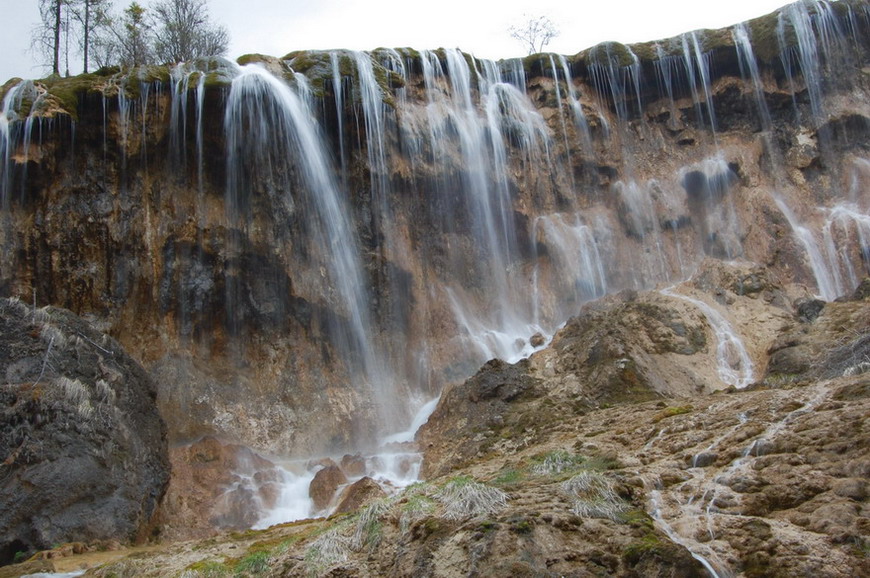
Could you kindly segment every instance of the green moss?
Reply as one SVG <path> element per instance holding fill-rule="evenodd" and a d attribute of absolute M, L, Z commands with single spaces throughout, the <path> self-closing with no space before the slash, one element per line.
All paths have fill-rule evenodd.
<path fill-rule="evenodd" d="M 274 59 L 273 57 L 257 53 L 250 54 L 246 54 L 239 57 L 236 61 L 240 66 L 244 66 L 248 64 L 263 62 L 268 62 Z"/>
<path fill-rule="evenodd" d="M 673 406 L 667 408 L 656 414 L 653 419 L 653 423 L 657 423 L 662 420 L 679 415 L 688 413 L 692 412 L 694 408 L 691 406 Z"/>
<path fill-rule="evenodd" d="M 170 83 L 171 75 L 170 67 L 165 65 L 150 65 L 141 67 L 138 70 L 138 77 L 140 82 L 151 83 L 155 82 Z"/>
<path fill-rule="evenodd" d="M 775 12 L 749 21 L 748 28 L 754 54 L 757 59 L 764 62 L 770 62 L 779 57 L 781 51 L 778 30 L 778 13 Z M 797 37 L 793 27 L 789 26 L 784 29 L 784 39 L 787 47 L 797 45 Z"/>
<path fill-rule="evenodd" d="M 635 508 L 627 511 L 623 515 L 624 522 L 634 528 L 642 529 L 647 532 L 654 532 L 654 522 L 650 515 L 643 510 Z"/>
<path fill-rule="evenodd" d="M 616 42 L 604 42 L 593 47 L 588 51 L 587 60 L 588 66 L 597 65 L 607 67 L 614 65 L 620 67 L 632 66 L 636 60 L 636 56 L 629 46 Z"/>
<path fill-rule="evenodd" d="M 522 481 L 525 477 L 523 472 L 514 468 L 507 468 L 499 472 L 498 476 L 493 479 L 491 483 L 498 486 L 513 486 Z"/>
<path fill-rule="evenodd" d="M 650 556 L 663 557 L 666 553 L 667 549 L 667 545 L 661 541 L 655 533 L 649 531 L 643 537 L 628 544 L 623 551 L 623 559 L 631 566 L 637 565 L 642 559 Z"/>
<path fill-rule="evenodd" d="M 706 52 L 723 49 L 734 49 L 734 43 L 733 36 L 730 28 L 722 28 L 724 29 L 708 30 L 710 29 L 701 30 L 696 33 L 699 38 L 699 43 L 702 51 Z"/>
<path fill-rule="evenodd" d="M 59 110 L 69 114 L 73 119 L 77 118 L 78 105 L 82 96 L 88 92 L 101 92 L 101 88 L 104 83 L 104 79 L 96 74 L 83 74 L 76 76 L 63 78 L 55 76 L 50 77 L 43 82 L 47 89 L 47 94 L 40 107 L 42 112 L 49 114 L 55 113 Z"/>
<path fill-rule="evenodd" d="M 206 75 L 204 85 L 207 89 L 212 88 L 216 88 L 230 85 L 231 81 L 224 75 L 218 72 L 211 72 Z"/>
<path fill-rule="evenodd" d="M 186 569 L 186 575 L 192 575 L 201 578 L 223 578 L 231 575 L 231 570 L 225 563 L 212 560 L 204 560 L 191 564 Z"/>
<path fill-rule="evenodd" d="M 264 551 L 257 551 L 248 554 L 239 560 L 235 565 L 235 575 L 240 577 L 243 576 L 258 576 L 267 572 L 270 567 L 271 557 L 269 553 Z"/>

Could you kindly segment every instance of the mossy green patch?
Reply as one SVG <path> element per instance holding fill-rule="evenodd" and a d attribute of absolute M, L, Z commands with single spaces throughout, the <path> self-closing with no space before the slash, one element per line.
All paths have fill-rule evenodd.
<path fill-rule="evenodd" d="M 653 532 L 648 532 L 643 537 L 628 544 L 623 551 L 623 559 L 631 566 L 635 566 L 644 558 L 651 556 L 664 557 L 667 550 L 667 545 L 661 541 L 659 537 Z"/>
<path fill-rule="evenodd" d="M 653 423 L 657 423 L 662 420 L 679 415 L 686 414 L 692 412 L 694 408 L 691 406 L 673 406 L 664 409 L 653 417 Z"/>
<path fill-rule="evenodd" d="M 104 82 L 103 78 L 94 74 L 84 74 L 65 78 L 52 77 L 44 83 L 49 93 L 44 100 L 47 114 L 52 106 L 65 112 L 75 119 L 77 118 L 78 105 L 83 95 L 88 92 L 101 92 L 101 88 Z"/>
<path fill-rule="evenodd" d="M 240 56 L 236 61 L 240 66 L 244 66 L 248 64 L 263 62 L 268 62 L 274 59 L 272 57 L 257 53 L 253 53 Z"/>
<path fill-rule="evenodd" d="M 270 568 L 271 557 L 269 553 L 264 551 L 256 551 L 246 555 L 235 564 L 235 576 L 243 577 L 250 576 L 257 576 L 265 574 Z"/>
<path fill-rule="evenodd" d="M 232 571 L 224 562 L 220 562 L 213 560 L 203 560 L 192 564 L 187 567 L 184 575 L 199 578 L 224 578 L 232 575 Z"/>

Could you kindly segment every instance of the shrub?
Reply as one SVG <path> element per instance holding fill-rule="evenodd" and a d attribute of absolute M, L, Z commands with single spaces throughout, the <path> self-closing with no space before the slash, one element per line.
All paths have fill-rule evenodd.
<path fill-rule="evenodd" d="M 475 481 L 467 476 L 459 476 L 449 481 L 434 497 L 443 504 L 444 510 L 442 515 L 445 519 L 456 520 L 487 514 L 495 514 L 505 507 L 508 499 L 507 494 L 500 490 Z"/>
<path fill-rule="evenodd" d="M 380 541 L 381 535 L 381 516 L 389 510 L 389 500 L 377 500 L 364 507 L 357 518 L 353 534 L 350 540 L 350 547 L 355 551 L 360 551 L 365 547 L 376 548 Z"/>
<path fill-rule="evenodd" d="M 532 473 L 539 475 L 553 475 L 575 470 L 583 464 L 586 459 L 582 456 L 572 454 L 564 450 L 557 450 L 545 454 L 543 458 L 532 467 Z"/>
<path fill-rule="evenodd" d="M 312 575 L 322 574 L 325 569 L 335 564 L 346 562 L 352 541 L 341 533 L 342 528 L 332 528 L 317 538 L 307 549 L 304 558 L 305 563 Z"/>
<path fill-rule="evenodd" d="M 615 490 L 613 481 L 602 473 L 586 470 L 563 482 L 561 489 L 571 500 L 573 513 L 582 518 L 606 518 L 615 521 L 620 521 L 622 514 L 629 509 L 628 504 L 619 496 Z"/>

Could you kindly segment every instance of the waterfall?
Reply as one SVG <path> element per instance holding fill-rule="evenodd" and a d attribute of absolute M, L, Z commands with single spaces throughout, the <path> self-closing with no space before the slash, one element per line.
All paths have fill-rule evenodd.
<path fill-rule="evenodd" d="M 77 95 L 81 117 L 102 121 L 102 133 L 86 126 L 72 144 L 102 141 L 102 175 L 82 150 L 36 142 L 53 130 L 49 81 L 22 82 L 5 89 L 0 120 L 0 203 L 5 219 L 17 210 L 41 223 L 67 216 L 76 235 L 99 229 L 104 247 L 67 251 L 71 238 L 47 233 L 23 218 L 4 230 L 0 286 L 16 293 L 44 282 L 57 292 L 49 298 L 89 311 L 105 311 L 111 330 L 155 356 L 193 353 L 196 316 L 210 319 L 200 329 L 214 340 L 201 349 L 261 386 L 285 412 L 273 422 L 256 414 L 243 393 L 220 409 L 226 415 L 247 414 L 243 425 L 204 423 L 251 443 L 274 443 L 275 452 L 374 451 L 374 442 L 406 443 L 443 385 L 465 379 L 490 357 L 516 361 L 535 352 L 584 303 L 624 289 L 646 289 L 683 280 L 704 258 L 748 258 L 770 264 L 799 283 L 814 277 L 819 295 L 831 300 L 855 287 L 870 264 L 870 164 L 860 143 L 848 142 L 865 113 L 861 88 L 844 86 L 861 71 L 855 55 L 866 50 L 867 6 L 814 0 L 791 5 L 759 27 L 748 22 L 720 35 L 695 32 L 649 45 L 604 43 L 572 56 L 548 55 L 497 62 L 447 50 L 304 51 L 242 67 L 211 58 L 174 66 L 167 85 L 139 70 L 103 77 Z M 717 307 L 665 290 L 702 311 L 717 337 L 717 371 L 723 384 L 746 387 L 755 370 L 740 338 Z M 141 313 L 152 334 L 130 337 L 125 320 L 137 318 L 143 300 L 158 295 Z M 27 179 L 54 187 L 26 207 Z M 100 274 L 71 288 L 58 281 L 88 268 Z M 223 120 L 210 127 L 208 113 L 224 109 Z M 228 391 L 237 384 L 232 376 L 215 380 Z M 294 428 L 322 426 L 323 431 L 305 436 Z M 288 474 L 287 485 L 305 482 Z"/>
<path fill-rule="evenodd" d="M 288 85 L 258 66 L 250 65 L 241 69 L 233 83 L 228 99 L 225 120 L 227 137 L 228 171 L 227 201 L 228 219 L 232 226 L 244 226 L 242 218 L 256 183 L 270 185 L 269 178 L 286 179 L 272 191 L 275 202 L 291 213 L 309 208 L 314 212 L 306 217 L 311 240 L 322 252 L 319 267 L 321 279 L 314 281 L 318 291 L 332 301 L 347 323 L 347 331 L 337 330 L 336 344 L 348 363 L 353 355 L 358 355 L 362 373 L 373 393 L 382 424 L 390 424 L 401 403 L 373 342 L 374 330 L 368 306 L 370 299 L 360 257 L 360 249 L 353 233 L 349 210 L 339 190 L 312 112 Z M 273 168 L 275 174 L 255 174 L 250 171 L 250 158 L 258 168 L 281 167 L 291 159 L 301 164 L 302 182 L 298 183 Z"/>
<path fill-rule="evenodd" d="M 719 378 L 726 385 L 743 388 L 752 383 L 754 376 L 753 364 L 739 336 L 721 313 L 703 301 L 684 295 L 675 292 L 673 287 L 661 290 L 662 294 L 688 302 L 698 308 L 705 316 L 715 334 L 717 342 L 716 356 Z"/>

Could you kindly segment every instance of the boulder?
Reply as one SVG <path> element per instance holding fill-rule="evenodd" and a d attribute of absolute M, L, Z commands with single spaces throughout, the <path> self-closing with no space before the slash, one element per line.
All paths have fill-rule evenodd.
<path fill-rule="evenodd" d="M 322 510 L 328 507 L 332 500 L 339 486 L 348 482 L 347 478 L 338 466 L 334 465 L 330 465 L 318 471 L 309 486 L 309 495 L 313 502 L 316 510 Z"/>
<path fill-rule="evenodd" d="M 366 476 L 346 487 L 341 493 L 335 512 L 337 514 L 350 512 L 358 509 L 370 501 L 380 498 L 386 497 L 386 492 L 371 478 Z"/>
<path fill-rule="evenodd" d="M 359 477 L 365 475 L 366 471 L 366 460 L 359 454 L 350 455 L 349 454 L 342 456 L 340 466 L 345 475 L 351 477 Z"/>
<path fill-rule="evenodd" d="M 152 519 L 169 479 L 166 429 L 155 405 L 155 386 L 142 367 L 124 352 L 119 344 L 67 310 L 54 308 L 34 309 L 15 300 L 1 299 L 0 308 L 0 464 L 0 564 L 11 563 L 18 552 L 29 552 L 65 542 L 88 542 L 111 539 L 132 541 L 146 537 L 151 528 Z"/>

